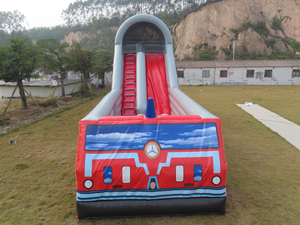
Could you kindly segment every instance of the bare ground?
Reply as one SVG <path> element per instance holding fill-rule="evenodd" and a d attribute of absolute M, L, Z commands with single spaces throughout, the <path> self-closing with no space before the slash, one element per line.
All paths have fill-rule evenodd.
<path fill-rule="evenodd" d="M 23 108 L 19 106 L 14 105 L 12 110 L 10 107 L 4 115 L 3 113 L 8 103 L 9 99 L 0 99 L 0 134 L 5 133 L 14 128 L 30 123 L 43 117 L 47 115 L 55 112 L 67 106 L 71 105 L 76 104 L 81 101 L 84 101 L 84 99 L 77 99 L 70 97 L 71 98 L 59 99 L 58 98 L 57 102 L 49 99 L 43 100 L 38 103 L 39 107 L 38 107 L 33 103 L 29 106 L 27 108 Z M 13 99 L 13 102 L 10 104 L 20 101 L 19 99 Z"/>
<path fill-rule="evenodd" d="M 6 120 L 10 122 L 9 123 L 5 125 L 0 125 L 0 133 L 5 133 L 10 130 L 19 126 L 30 123 L 45 116 L 46 115 L 50 114 L 60 109 L 59 107 L 53 107 L 44 109 L 43 108 L 41 112 L 37 107 L 30 107 L 26 109 L 19 108 L 21 109 L 17 109 L 12 112 L 6 113 L 5 115 L 1 114 L 0 117 L 0 121 Z"/>

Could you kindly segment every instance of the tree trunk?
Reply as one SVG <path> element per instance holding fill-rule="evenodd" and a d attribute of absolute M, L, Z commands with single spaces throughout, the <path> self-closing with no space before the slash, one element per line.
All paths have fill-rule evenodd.
<path fill-rule="evenodd" d="M 63 76 L 61 74 L 61 87 L 62 93 L 62 97 L 65 97 L 65 93 L 64 82 Z"/>
<path fill-rule="evenodd" d="M 101 79 L 101 84 L 98 86 L 101 88 L 105 88 L 105 84 L 104 77 L 105 79 L 105 74 L 104 73 L 99 75 L 98 74 L 98 79 Z"/>
<path fill-rule="evenodd" d="M 22 104 L 22 107 L 26 108 L 27 106 L 27 102 L 25 94 L 24 89 L 22 82 L 22 80 L 19 80 L 17 83 L 17 85 L 19 89 L 20 96 Z"/>

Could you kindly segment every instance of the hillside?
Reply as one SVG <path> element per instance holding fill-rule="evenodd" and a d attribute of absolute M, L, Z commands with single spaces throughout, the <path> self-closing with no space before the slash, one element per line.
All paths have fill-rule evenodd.
<path fill-rule="evenodd" d="M 193 52 L 193 48 L 201 44 L 206 43 L 212 46 L 216 46 L 217 55 L 217 59 L 222 60 L 231 54 L 233 40 L 237 40 L 236 45 L 236 50 L 250 54 L 257 53 L 270 55 L 278 50 L 287 51 L 291 54 L 297 53 L 299 47 L 300 35 L 300 0 L 275 0 L 271 1 L 267 0 L 222 0 L 224 1 L 209 4 L 190 14 L 174 29 L 175 33 L 175 54 L 178 60 L 182 60 L 191 57 Z M 275 18 L 281 27 L 272 26 Z M 265 22 L 265 27 L 255 26 L 259 29 L 254 30 L 255 25 L 263 25 Z M 293 48 L 289 45 L 298 44 Z M 291 38 L 295 40 L 286 39 L 284 38 Z"/>
<path fill-rule="evenodd" d="M 101 17 L 93 19 L 92 22 L 82 22 L 72 26 L 67 27 L 43 28 L 32 29 L 24 33 L 28 35 L 34 40 L 51 37 L 57 38 L 70 43 L 74 40 L 81 43 L 84 49 L 94 50 L 103 49 L 113 51 L 114 45 L 114 37 L 120 24 L 127 18 L 138 13 L 149 13 L 157 16 L 168 25 L 172 33 L 174 40 L 174 49 L 176 60 L 228 60 L 233 58 L 233 49 L 235 46 L 235 59 L 289 59 L 300 58 L 300 0 L 225 0 L 207 0 L 206 2 L 201 0 L 202 4 L 196 4 L 179 11 L 174 10 L 154 12 L 149 9 L 146 11 L 134 11 L 134 9 L 128 14 L 114 14 L 111 18 Z M 76 21 L 76 18 L 84 18 L 89 15 L 89 7 L 83 13 L 78 5 L 74 12 L 71 10 L 68 15 Z M 10 43 L 7 37 L 0 39 L 0 46 Z M 141 3 L 136 2 L 136 6 L 138 9 Z M 87 5 L 100 13 L 93 6 Z M 233 40 L 237 40 L 234 47 Z M 195 0 L 191 2 L 201 2 Z M 4 36 L 9 34 L 3 33 Z"/>

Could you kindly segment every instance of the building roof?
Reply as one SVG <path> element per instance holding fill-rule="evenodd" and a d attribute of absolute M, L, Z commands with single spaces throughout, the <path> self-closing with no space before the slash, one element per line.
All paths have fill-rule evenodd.
<path fill-rule="evenodd" d="M 60 86 L 61 84 L 59 80 L 40 80 L 36 81 L 23 81 L 23 86 L 40 87 L 53 87 Z M 72 84 L 81 82 L 77 79 L 65 79 L 64 81 L 64 85 Z M 10 82 L 6 83 L 0 83 L 0 86 L 16 86 L 17 83 L 15 82 Z"/>
<path fill-rule="evenodd" d="M 300 67 L 300 60 L 296 59 L 297 60 L 246 60 L 224 61 L 177 61 L 176 64 L 176 68 L 227 68 L 248 67 Z"/>

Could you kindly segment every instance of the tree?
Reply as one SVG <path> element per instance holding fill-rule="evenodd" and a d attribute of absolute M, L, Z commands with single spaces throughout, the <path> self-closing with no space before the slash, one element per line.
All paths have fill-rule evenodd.
<path fill-rule="evenodd" d="M 123 13 L 118 17 L 121 17 L 121 21 L 129 17 L 128 16 L 142 13 L 146 13 L 158 16 L 160 14 L 166 10 L 169 13 L 177 13 L 186 9 L 194 9 L 203 3 L 204 1 L 194 0 L 169 0 L 165 1 L 159 0 L 133 0 L 135 1 L 123 0 L 79 0 L 73 3 L 70 3 L 68 8 L 62 12 L 62 16 L 68 25 L 85 24 L 92 22 L 96 18 L 104 16 L 107 18 L 111 18 L 118 12 Z M 213 0 L 207 0 L 206 2 L 213 2 Z"/>
<path fill-rule="evenodd" d="M 70 58 L 70 69 L 74 71 L 75 72 L 80 72 L 82 80 L 86 83 L 90 77 L 89 75 L 92 68 L 93 57 L 94 53 L 92 51 L 84 50 L 82 49 L 80 44 L 77 42 L 73 40 L 72 43 L 70 53 L 69 52 Z"/>
<path fill-rule="evenodd" d="M 34 72 L 37 68 L 38 61 L 39 55 L 39 51 L 38 47 L 32 44 L 26 43 L 28 39 L 23 37 L 24 38 L 18 38 L 18 37 L 11 40 L 11 44 L 0 48 L 0 78 L 7 82 L 17 82 L 17 84 L 21 98 L 22 104 L 23 107 L 27 107 L 27 102 L 22 81 L 24 79 L 33 77 L 35 75 Z"/>
<path fill-rule="evenodd" d="M 102 80 L 102 85 L 104 88 L 105 84 L 104 82 L 105 72 L 109 72 L 112 71 L 113 63 L 113 52 L 106 50 L 98 50 L 95 55 L 94 64 L 93 69 L 92 70 L 94 74 L 98 75 L 98 78 Z"/>
<path fill-rule="evenodd" d="M 65 94 L 64 83 L 64 79 L 66 79 L 68 71 L 69 71 L 70 63 L 70 59 L 68 51 L 69 45 L 67 42 L 59 43 L 61 42 L 57 39 L 53 38 L 44 38 L 46 39 L 41 39 L 37 41 L 37 45 L 41 47 L 43 51 L 43 53 L 41 59 L 41 66 L 43 71 L 50 71 L 55 72 L 60 74 L 61 83 L 62 95 L 64 98 Z"/>
<path fill-rule="evenodd" d="M 26 28 L 21 24 L 26 22 L 26 17 L 22 14 L 16 10 L 12 12 L 6 12 L 0 11 L 0 30 L 3 30 L 9 33 L 13 31 L 13 30 L 18 31 L 23 30 Z"/>
<path fill-rule="evenodd" d="M 279 19 L 278 15 L 277 15 L 273 17 L 271 21 L 271 28 L 275 30 L 282 30 L 282 22 L 283 18 L 281 16 Z"/>

